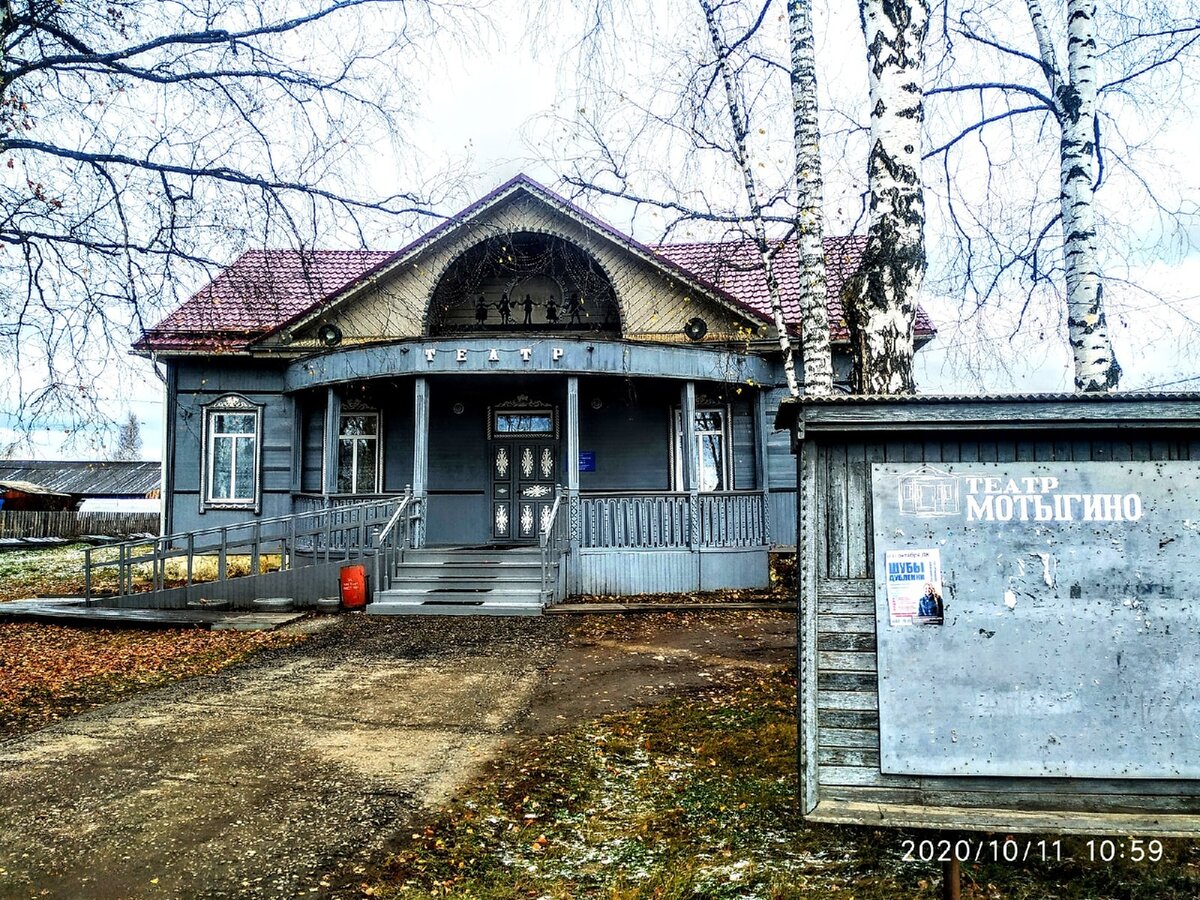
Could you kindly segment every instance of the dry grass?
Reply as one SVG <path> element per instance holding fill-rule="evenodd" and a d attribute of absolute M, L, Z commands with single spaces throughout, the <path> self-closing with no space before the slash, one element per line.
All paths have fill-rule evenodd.
<path fill-rule="evenodd" d="M 406 836 L 379 878 L 358 887 L 363 895 L 380 897 L 547 898 L 608 898 L 612 900 L 749 900 L 753 898 L 932 898 L 940 896 L 940 866 L 903 859 L 903 833 L 871 829 L 805 825 L 795 813 L 795 678 L 781 671 L 771 678 L 748 677 L 744 684 L 586 723 L 564 734 L 543 738 L 498 762 L 460 798 Z M 1065 841 L 1066 859 L 1059 862 L 963 866 L 963 896 L 970 898 L 1192 898 L 1200 895 L 1200 850 L 1184 842 L 1169 842 L 1165 860 L 1155 865 L 1089 864 L 1083 841 Z"/>
<path fill-rule="evenodd" d="M 134 692 L 178 679 L 215 672 L 261 649 L 285 646 L 301 640 L 301 636 L 281 633 L 190 630 L 112 630 L 23 623 L 0 623 L 0 735 L 28 730 Z"/>

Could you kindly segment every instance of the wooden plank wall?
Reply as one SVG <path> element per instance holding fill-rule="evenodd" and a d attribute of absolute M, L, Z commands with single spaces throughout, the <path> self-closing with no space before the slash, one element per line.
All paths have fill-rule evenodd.
<path fill-rule="evenodd" d="M 817 797 L 808 796 L 806 806 L 820 799 L 951 806 L 1007 806 L 1025 809 L 1066 809 L 1082 811 L 1117 811 L 1134 808 L 1167 811 L 1200 811 L 1200 784 L 1175 780 L 884 776 L 879 770 L 879 726 L 870 465 L 875 462 L 947 463 L 970 462 L 1057 461 L 1200 460 L 1200 441 L 1180 440 L 1178 433 L 1105 434 L 1071 439 L 1061 431 L 1047 437 L 996 434 L 988 440 L 917 440 L 864 443 L 820 443 L 812 449 L 815 481 L 808 532 L 813 540 L 816 591 L 815 670 L 816 761 L 805 758 L 810 779 L 815 767 Z M 811 684 L 805 690 L 812 709 Z"/>
<path fill-rule="evenodd" d="M 74 538 L 85 535 L 124 536 L 134 534 L 159 534 L 159 517 L 157 513 L 78 512 L 70 511 L 32 511 L 0 510 L 0 538 L 36 538 L 51 537 Z"/>

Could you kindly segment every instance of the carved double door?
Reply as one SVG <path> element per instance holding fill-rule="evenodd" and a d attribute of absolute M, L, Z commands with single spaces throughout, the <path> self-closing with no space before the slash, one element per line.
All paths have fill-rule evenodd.
<path fill-rule="evenodd" d="M 535 543 L 548 519 L 554 502 L 559 473 L 559 441 L 547 438 L 529 437 L 525 438 L 497 438 L 490 442 L 492 514 L 492 538 L 497 541 L 520 543 Z"/>

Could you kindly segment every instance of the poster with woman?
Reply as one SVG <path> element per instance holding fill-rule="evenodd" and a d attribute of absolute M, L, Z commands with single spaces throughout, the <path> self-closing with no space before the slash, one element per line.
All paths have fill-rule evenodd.
<path fill-rule="evenodd" d="M 942 625 L 944 621 L 940 551 L 936 549 L 914 549 L 910 550 L 889 550 L 885 552 L 886 586 L 890 625 L 895 626 L 926 625 Z"/>

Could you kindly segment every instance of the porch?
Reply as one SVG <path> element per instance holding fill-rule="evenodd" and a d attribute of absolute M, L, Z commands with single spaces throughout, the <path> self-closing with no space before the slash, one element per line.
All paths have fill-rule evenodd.
<path fill-rule="evenodd" d="M 333 351 L 256 375 L 263 390 L 245 391 L 252 370 L 179 371 L 172 422 L 196 439 L 169 438 L 168 445 L 197 456 L 172 460 L 167 546 L 195 545 L 197 534 L 234 552 L 227 542 L 298 526 L 322 551 L 321 596 L 335 594 L 341 511 L 375 503 L 371 527 L 346 544 L 382 568 L 372 587 L 381 594 L 420 574 L 419 589 L 444 596 L 467 584 L 444 567 L 445 583 L 428 581 L 435 569 L 398 569 L 401 556 L 461 551 L 437 565 L 458 564 L 466 547 L 486 553 L 495 565 L 532 550 L 542 555 L 538 583 L 524 584 L 530 604 L 552 603 L 566 595 L 685 591 L 762 587 L 768 583 L 768 549 L 794 540 L 793 487 L 777 475 L 791 473 L 785 436 L 771 436 L 771 412 L 778 397 L 771 368 L 760 359 L 725 349 L 648 345 L 590 337 L 591 341 L 543 339 L 519 343 L 488 338 L 403 342 Z M 378 561 L 379 527 L 403 498 L 406 513 L 397 560 Z M 303 566 L 308 543 L 287 531 L 285 558 Z M 315 592 L 314 570 L 287 579 L 288 591 Z M 512 585 L 491 585 L 496 598 Z"/>
<path fill-rule="evenodd" d="M 567 540 L 565 571 L 567 594 L 685 591 L 766 586 L 772 527 L 768 478 L 768 392 L 750 385 L 709 380 L 539 372 L 519 376 L 497 373 L 487 377 L 454 374 L 366 379 L 295 391 L 298 487 L 291 495 L 291 510 L 301 512 L 390 497 L 408 489 L 419 512 L 411 534 L 414 550 L 534 545 L 546 527 L 553 502 L 561 493 Z"/>

